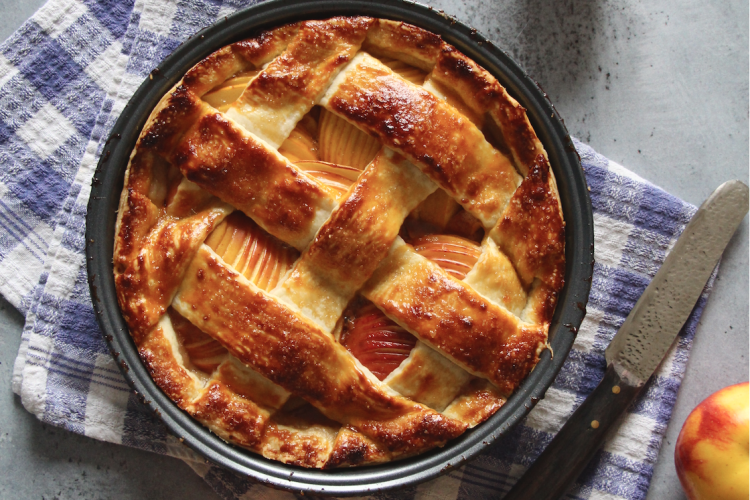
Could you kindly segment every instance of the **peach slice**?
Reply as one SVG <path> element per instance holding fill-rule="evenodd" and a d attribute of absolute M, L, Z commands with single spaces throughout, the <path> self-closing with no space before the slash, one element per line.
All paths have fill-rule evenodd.
<path fill-rule="evenodd" d="M 206 244 L 210 247 L 227 263 L 261 289 L 268 291 L 272 290 L 289 270 L 299 255 L 297 251 L 267 233 L 254 222 L 240 211 L 235 211 L 224 220 L 209 236 L 206 240 Z"/>
<path fill-rule="evenodd" d="M 370 163 L 381 148 L 380 142 L 359 129 L 342 118 L 322 108 L 318 129 L 319 159 L 327 162 L 352 167 L 362 171 Z"/>
<path fill-rule="evenodd" d="M 338 193 L 339 198 L 347 192 L 349 188 L 357 179 L 361 171 L 354 168 L 334 164 L 321 161 L 306 161 L 302 160 L 295 163 L 299 168 L 318 180 Z"/>
<path fill-rule="evenodd" d="M 197 369 L 209 374 L 213 372 L 228 356 L 228 351 L 218 342 L 195 326 L 177 312 L 170 306 L 168 313 L 179 342 L 181 344 L 188 356 L 191 364 Z"/>
<path fill-rule="evenodd" d="M 368 304 L 357 311 L 347 330 L 341 337 L 341 344 L 380 380 L 384 379 L 408 357 L 416 342 L 416 338 L 391 320 L 372 304 Z"/>
<path fill-rule="evenodd" d="M 459 280 L 463 280 L 468 272 L 474 267 L 481 254 L 481 247 L 474 242 L 461 237 L 449 235 L 428 235 L 415 240 L 411 243 L 416 252 L 436 263 L 449 274 Z"/>

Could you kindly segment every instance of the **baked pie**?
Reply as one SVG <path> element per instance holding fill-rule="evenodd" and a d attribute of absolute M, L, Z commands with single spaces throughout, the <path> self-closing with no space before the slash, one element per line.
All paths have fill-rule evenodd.
<path fill-rule="evenodd" d="M 152 112 L 131 155 L 119 206 L 114 256 L 114 273 L 120 307 L 143 362 L 160 388 L 180 407 L 222 439 L 284 463 L 317 468 L 364 465 L 408 457 L 445 444 L 495 413 L 535 366 L 547 344 L 548 329 L 564 277 L 564 225 L 555 181 L 542 145 L 522 108 L 488 72 L 436 35 L 409 24 L 365 17 L 339 17 L 286 25 L 219 49 L 190 69 Z"/>

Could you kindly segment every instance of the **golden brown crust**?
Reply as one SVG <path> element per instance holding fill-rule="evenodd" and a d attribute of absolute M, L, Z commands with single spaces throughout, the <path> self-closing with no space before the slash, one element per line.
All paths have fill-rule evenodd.
<path fill-rule="evenodd" d="M 118 299 L 144 364 L 160 388 L 183 409 L 223 439 L 275 460 L 304 467 L 329 468 L 377 463 L 414 455 L 443 444 L 493 415 L 534 366 L 543 347 L 564 274 L 564 228 L 556 186 L 543 149 L 523 109 L 489 73 L 434 34 L 406 23 L 361 17 L 300 22 L 267 31 L 214 52 L 192 68 L 158 104 L 145 124 L 127 169 L 116 230 L 114 264 Z M 347 127 L 370 134 L 371 159 L 378 141 L 385 147 L 350 187 L 333 189 L 288 161 L 276 150 L 303 119 L 315 125 L 318 104 L 348 121 Z M 336 335 L 346 309 L 361 302 L 363 293 L 401 326 L 422 339 L 398 369 L 382 383 L 338 342 Z M 396 238 L 408 213 L 442 227 L 486 235 L 482 257 L 461 283 Z M 443 188 L 434 199 L 450 207 L 413 209 L 437 187 Z M 315 138 L 317 126 L 305 128 L 310 139 L 300 147 L 331 139 L 341 127 Z"/>
<path fill-rule="evenodd" d="M 505 400 L 497 388 L 485 380 L 479 379 L 474 379 L 466 386 L 464 391 L 453 402 L 445 411 L 444 414 L 466 423 L 471 428 L 484 421 L 492 415 L 504 404 Z"/>
<path fill-rule="evenodd" d="M 324 468 L 332 451 L 332 438 L 329 434 L 335 434 L 335 428 L 331 427 L 327 429 L 320 426 L 304 429 L 298 429 L 277 425 L 271 421 L 267 427 L 263 439 L 263 444 L 261 452 L 264 457 L 293 465 L 309 468 Z"/>
<path fill-rule="evenodd" d="M 514 315 L 520 316 L 528 301 L 528 295 L 513 265 L 506 255 L 499 250 L 492 239 L 488 238 L 483 242 L 482 253 L 477 263 L 467 275 L 464 281 L 475 290 L 492 301 L 504 307 Z"/>
<path fill-rule="evenodd" d="M 197 395 L 195 380 L 174 356 L 172 345 L 166 337 L 163 327 L 157 327 L 148 335 L 138 341 L 139 349 L 139 354 L 151 376 L 160 388 L 182 409 L 188 409 L 190 401 Z"/>
<path fill-rule="evenodd" d="M 330 81 L 358 50 L 372 19 L 361 17 L 348 18 L 334 18 L 323 21 L 310 21 L 302 23 L 299 31 L 284 52 L 268 64 L 256 77 L 252 79 L 236 101 L 227 109 L 227 115 L 232 119 L 272 147 L 278 148 L 290 134 L 299 120 L 309 111 Z"/>
<path fill-rule="evenodd" d="M 136 339 L 150 330 L 166 312 L 186 269 L 198 248 L 212 229 L 232 210 L 228 206 L 221 205 L 206 210 L 189 218 L 178 220 L 163 218 L 143 241 L 141 249 L 135 257 L 127 263 L 122 271 L 115 270 L 115 279 L 121 310 Z"/>
<path fill-rule="evenodd" d="M 222 383 L 232 391 L 246 399 L 254 402 L 265 409 L 278 410 L 288 401 L 290 394 L 279 386 L 271 382 L 241 363 L 235 358 L 230 357 L 227 362 L 222 363 L 215 374 L 213 374 L 213 379 Z"/>
<path fill-rule="evenodd" d="M 406 360 L 401 363 L 384 381 L 390 388 L 411 399 L 443 413 L 445 409 L 461 392 L 464 386 L 472 379 L 472 375 L 450 361 L 423 342 L 417 342 Z"/>
<path fill-rule="evenodd" d="M 264 106 L 275 108 L 288 105 L 290 101 L 300 101 L 308 104 L 315 100 L 323 87 L 340 68 L 348 62 L 366 36 L 367 29 L 375 20 L 365 17 L 335 18 L 324 21 L 310 21 L 302 23 L 300 30 L 284 52 L 270 63 L 248 86 L 240 98 L 239 105 Z"/>
<path fill-rule="evenodd" d="M 378 262 L 384 258 L 398 233 L 401 223 L 409 212 L 436 187 L 415 170 L 403 164 L 404 160 L 396 155 L 392 158 L 385 154 L 377 159 L 360 177 L 346 198 L 333 213 L 327 222 L 323 225 L 303 257 L 314 260 L 317 266 L 331 275 L 333 280 L 342 283 L 351 283 L 355 289 L 360 288 L 373 272 Z M 394 185 L 403 187 L 396 192 L 392 189 Z M 379 167 L 387 163 L 385 168 Z"/>
<path fill-rule="evenodd" d="M 452 46 L 444 44 L 430 77 L 451 89 L 461 96 L 464 102 L 475 114 L 482 115 L 489 113 L 501 128 L 505 141 L 512 153 L 517 167 L 524 176 L 539 154 L 546 154 L 529 121 L 524 108 L 513 99 L 496 79 L 480 66 Z"/>
<path fill-rule="evenodd" d="M 217 85 L 218 85 L 233 75 L 242 71 L 252 69 L 256 66 L 249 62 L 238 53 L 237 44 L 223 48 L 211 54 L 201 61 L 187 72 L 183 78 L 183 87 L 192 91 L 196 96 L 200 97 Z"/>
<path fill-rule="evenodd" d="M 410 64 L 428 72 L 434 65 L 440 50 L 444 44 L 440 36 L 411 24 L 383 19 L 379 19 L 368 32 L 366 41 L 363 45 L 363 49 L 374 54 L 387 56 Z"/>
<path fill-rule="evenodd" d="M 360 432 L 380 443 L 395 457 L 405 457 L 415 455 L 431 449 L 437 446 L 443 446 L 447 441 L 456 437 L 463 433 L 467 427 L 464 423 L 448 418 L 441 414 L 425 408 L 420 411 L 416 411 L 404 414 L 392 419 L 383 419 L 377 420 L 370 418 L 352 423 Z"/>
<path fill-rule="evenodd" d="M 276 295 L 295 305 L 330 331 L 338 320 L 347 304 L 370 276 L 391 246 L 405 217 L 423 199 L 437 187 L 419 171 L 398 155 L 383 150 L 359 177 L 357 181 L 349 190 L 344 201 L 337 207 L 298 261 Z M 394 191 L 393 186 L 402 186 Z"/>
<path fill-rule="evenodd" d="M 553 290 L 562 289 L 565 265 L 564 244 L 564 223 L 557 194 L 546 157 L 539 154 L 528 175 L 512 198 L 502 217 L 490 235 L 513 263 L 522 281 L 528 286 L 534 278 L 539 278 Z"/>
<path fill-rule="evenodd" d="M 148 198 L 133 187 L 127 186 L 121 196 L 121 201 L 118 213 L 118 225 L 113 260 L 116 274 L 125 271 L 135 255 L 140 249 L 142 241 L 152 227 L 156 224 L 159 214 L 159 210 Z"/>
<path fill-rule="evenodd" d="M 189 180 L 241 210 L 273 235 L 299 248 L 304 248 L 316 230 L 315 221 L 321 217 L 318 212 L 330 213 L 334 203 L 329 190 L 294 166 L 219 113 L 210 110 L 197 120 L 175 150 L 172 161 Z"/>
<path fill-rule="evenodd" d="M 505 309 L 482 297 L 462 282 L 455 280 L 438 266 L 415 252 L 410 246 L 402 242 L 394 248 L 362 290 L 364 296 L 373 302 L 387 315 L 424 341 L 474 374 L 489 379 L 506 395 L 511 394 L 536 364 L 539 351 L 546 341 L 546 330 L 541 326 L 524 324 Z"/>
<path fill-rule="evenodd" d="M 137 152 L 149 150 L 165 158 L 169 157 L 182 136 L 196 119 L 210 107 L 202 102 L 194 92 L 184 84 L 179 84 L 171 92 L 164 97 L 152 114 L 145 127 L 137 146 Z"/>
<path fill-rule="evenodd" d="M 346 466 L 354 466 L 384 462 L 392 459 L 391 454 L 384 450 L 373 441 L 361 434 L 344 426 L 340 430 L 330 455 L 324 467 L 331 468 Z"/>
<path fill-rule="evenodd" d="M 190 88 L 194 94 L 200 97 L 217 85 L 221 83 L 234 74 L 257 68 L 270 61 L 280 54 L 299 31 L 299 22 L 269 31 L 264 31 L 252 38 L 238 42 L 220 49 L 206 57 L 188 71 L 183 79 L 183 84 L 186 88 Z"/>
<path fill-rule="evenodd" d="M 479 129 L 447 103 L 425 90 L 396 75 L 387 67 L 365 54 L 357 55 L 349 67 L 331 87 L 322 102 L 328 108 L 379 139 L 387 146 L 403 154 L 488 227 L 492 227 L 521 180 L 510 161 L 488 143 Z"/>
<path fill-rule="evenodd" d="M 390 452 L 404 452 L 413 448 L 426 449 L 439 445 L 463 431 L 462 425 L 407 400 L 387 393 L 374 381 L 358 369 L 344 347 L 301 317 L 279 304 L 229 268 L 208 247 L 203 246 L 189 268 L 173 305 L 186 318 L 224 345 L 233 355 L 291 393 L 307 400 L 333 420 L 351 425 L 377 441 L 388 445 Z M 412 433 L 414 442 L 395 446 L 388 434 L 396 430 L 397 425 L 401 435 Z"/>
<path fill-rule="evenodd" d="M 294 38 L 299 31 L 301 23 L 294 23 L 273 29 L 264 31 L 254 37 L 236 43 L 231 46 L 234 51 L 255 67 L 259 67 L 271 61 L 283 51 Z"/>
<path fill-rule="evenodd" d="M 199 398 L 193 402 L 190 413 L 195 418 L 209 425 L 212 430 L 223 439 L 232 441 L 246 447 L 255 448 L 261 441 L 268 413 L 267 411 L 262 411 L 255 403 L 244 398 L 219 381 L 214 380 L 210 382 Z"/>

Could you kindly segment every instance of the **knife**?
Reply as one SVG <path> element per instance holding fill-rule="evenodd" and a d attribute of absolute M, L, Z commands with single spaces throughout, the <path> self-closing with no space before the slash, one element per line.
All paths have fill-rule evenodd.
<path fill-rule="evenodd" d="M 701 206 L 686 227 L 662 265 L 605 351 L 605 357 L 608 366 L 601 382 L 575 412 L 547 447 L 506 496 L 503 500 L 554 500 L 560 497 L 578 477 L 601 445 L 618 418 L 635 398 L 662 361 L 691 312 L 727 244 L 748 211 L 748 186 L 734 179 L 719 186 Z"/>

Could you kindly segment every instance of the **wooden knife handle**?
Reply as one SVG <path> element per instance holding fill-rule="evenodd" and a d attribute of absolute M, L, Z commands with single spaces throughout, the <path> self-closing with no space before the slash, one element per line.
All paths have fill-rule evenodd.
<path fill-rule="evenodd" d="M 562 496 L 578 477 L 602 444 L 609 430 L 638 394 L 641 388 L 629 386 L 621 381 L 611 364 L 600 383 L 575 412 L 542 453 L 504 498 L 504 500 L 555 500 Z"/>

